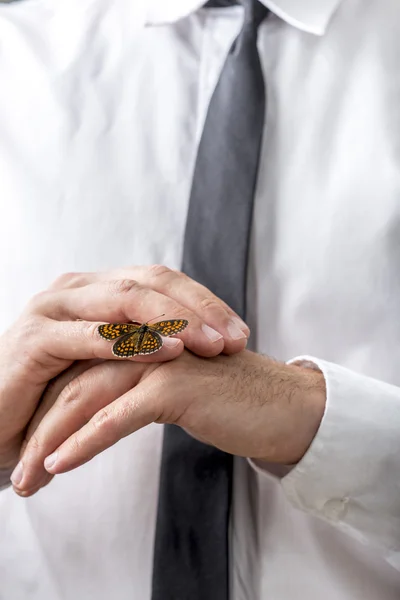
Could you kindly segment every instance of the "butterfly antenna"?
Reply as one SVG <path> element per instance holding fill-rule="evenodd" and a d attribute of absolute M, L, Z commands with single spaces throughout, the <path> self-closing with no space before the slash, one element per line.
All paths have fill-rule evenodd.
<path fill-rule="evenodd" d="M 161 317 L 165 316 L 165 313 L 162 314 L 157 316 L 157 317 L 151 319 L 146 323 L 150 323 L 150 322 L 155 320 Z"/>

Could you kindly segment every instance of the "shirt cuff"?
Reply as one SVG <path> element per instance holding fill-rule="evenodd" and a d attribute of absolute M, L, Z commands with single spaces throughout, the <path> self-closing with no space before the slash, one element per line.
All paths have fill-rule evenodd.
<path fill-rule="evenodd" d="M 363 542 L 375 546 L 394 567 L 400 570 L 400 388 L 359 374 L 337 365 L 306 355 L 289 362 L 308 361 L 317 365 L 325 377 L 327 393 L 326 410 L 319 429 L 309 449 L 300 462 L 280 480 L 289 500 L 295 507 L 321 518 Z"/>

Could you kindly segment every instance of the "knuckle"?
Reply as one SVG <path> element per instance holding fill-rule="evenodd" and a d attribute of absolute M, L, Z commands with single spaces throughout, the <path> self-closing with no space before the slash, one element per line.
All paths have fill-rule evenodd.
<path fill-rule="evenodd" d="M 36 371 L 39 362 L 46 354 L 45 345 L 44 324 L 42 319 L 35 315 L 29 314 L 18 321 L 7 333 L 7 337 L 2 340 L 2 346 L 8 350 L 8 352 L 16 356 L 19 366 L 23 368 L 29 376 Z"/>
<path fill-rule="evenodd" d="M 26 308 L 27 312 L 31 313 L 35 313 L 40 312 L 47 303 L 51 294 L 49 291 L 41 291 L 34 295 L 28 302 Z"/>
<path fill-rule="evenodd" d="M 108 424 L 109 420 L 109 413 L 107 409 L 108 408 L 102 408 L 100 411 L 93 416 L 92 423 L 94 427 L 98 429 L 102 428 Z"/>
<path fill-rule="evenodd" d="M 89 323 L 85 325 L 84 332 L 84 334 L 89 341 L 98 340 L 100 336 L 99 337 L 98 326 L 99 328 L 98 323 L 92 322 L 94 323 Z"/>
<path fill-rule="evenodd" d="M 92 426 L 96 433 L 100 432 L 102 437 L 102 438 L 106 439 L 112 436 L 113 428 L 113 421 L 109 411 L 107 408 L 102 408 L 92 419 Z"/>
<path fill-rule="evenodd" d="M 177 305 L 175 309 L 173 311 L 173 318 L 176 319 L 190 319 L 190 311 L 184 307 L 180 305 Z"/>
<path fill-rule="evenodd" d="M 150 276 L 153 278 L 157 279 L 166 275 L 167 274 L 172 274 L 172 270 L 168 267 L 164 265 L 156 264 L 154 264 L 148 267 Z"/>
<path fill-rule="evenodd" d="M 102 357 L 102 353 L 103 351 L 99 345 L 100 342 L 104 344 L 99 333 L 98 328 L 98 323 L 87 323 L 84 327 L 82 331 L 82 335 L 83 341 L 92 354 L 92 360 L 94 360 Z"/>
<path fill-rule="evenodd" d="M 30 438 L 26 446 L 25 451 L 26 453 L 29 449 L 29 453 L 34 454 L 35 454 L 39 453 L 42 448 L 43 450 L 43 442 L 40 438 L 36 432 L 34 432 Z"/>
<path fill-rule="evenodd" d="M 215 297 L 211 296 L 206 296 L 200 300 L 199 307 L 202 311 L 221 310 L 221 305 Z"/>
<path fill-rule="evenodd" d="M 55 281 L 51 284 L 50 289 L 57 290 L 76 286 L 80 282 L 82 281 L 83 277 L 81 273 L 75 272 L 68 272 L 61 275 L 55 279 Z"/>
<path fill-rule="evenodd" d="M 80 455 L 81 452 L 83 448 L 83 444 L 81 439 L 76 435 L 71 438 L 70 445 L 71 443 L 70 451 L 73 456 Z"/>
<path fill-rule="evenodd" d="M 59 401 L 62 405 L 70 407 L 72 405 L 79 399 L 80 399 L 84 390 L 80 376 L 76 378 L 70 381 L 64 388 L 60 394 Z"/>
<path fill-rule="evenodd" d="M 129 294 L 129 293 L 138 291 L 140 288 L 140 284 L 136 280 L 132 279 L 124 278 L 126 279 L 121 279 L 114 281 L 110 282 L 110 290 L 111 294 L 116 296 Z"/>

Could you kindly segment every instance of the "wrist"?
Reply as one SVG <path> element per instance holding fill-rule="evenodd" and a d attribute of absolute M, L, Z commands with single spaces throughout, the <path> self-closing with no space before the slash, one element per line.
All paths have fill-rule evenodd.
<path fill-rule="evenodd" d="M 303 457 L 312 443 L 318 431 L 325 411 L 326 397 L 325 379 L 321 371 L 313 364 L 311 369 L 302 363 L 283 364 L 275 363 L 269 379 L 270 383 L 275 390 L 277 406 L 281 414 L 280 419 L 281 427 L 276 427 L 276 437 L 271 440 L 265 456 L 259 459 L 263 462 L 282 464 L 288 466 L 296 465 Z"/>

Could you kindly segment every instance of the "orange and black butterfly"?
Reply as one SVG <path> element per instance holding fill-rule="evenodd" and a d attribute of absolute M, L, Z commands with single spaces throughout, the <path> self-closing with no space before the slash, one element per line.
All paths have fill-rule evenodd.
<path fill-rule="evenodd" d="M 162 336 L 170 336 L 179 333 L 185 329 L 189 321 L 182 319 L 172 319 L 158 322 L 150 325 L 150 322 L 142 324 L 138 322 L 99 325 L 98 330 L 101 336 L 107 340 L 114 340 L 119 338 L 117 342 L 113 345 L 112 351 L 115 356 L 120 357 L 130 357 L 138 355 L 145 355 L 153 353 L 159 350 L 163 344 Z"/>

